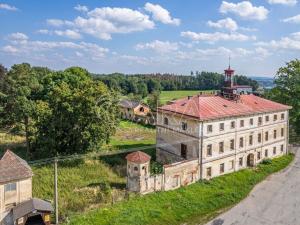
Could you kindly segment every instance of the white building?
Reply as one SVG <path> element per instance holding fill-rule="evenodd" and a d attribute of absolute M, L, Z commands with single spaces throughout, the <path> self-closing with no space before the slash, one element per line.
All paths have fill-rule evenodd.
<path fill-rule="evenodd" d="M 207 179 L 244 168 L 253 166 L 262 161 L 263 159 L 277 157 L 287 153 L 288 141 L 288 111 L 291 107 L 281 104 L 250 94 L 241 94 L 237 93 L 232 81 L 233 70 L 229 68 L 225 71 L 226 86 L 219 95 L 200 95 L 187 97 L 158 108 L 157 117 L 157 160 L 167 164 L 184 160 L 198 159 L 200 171 L 200 179 Z"/>

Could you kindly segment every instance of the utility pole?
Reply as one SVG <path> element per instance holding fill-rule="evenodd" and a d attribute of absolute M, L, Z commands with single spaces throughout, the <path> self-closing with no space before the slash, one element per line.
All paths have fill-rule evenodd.
<path fill-rule="evenodd" d="M 58 162 L 57 158 L 55 158 L 54 163 L 54 184 L 55 192 L 54 190 L 55 204 L 55 224 L 57 225 L 59 224 L 58 217 L 58 180 L 57 163 Z"/>

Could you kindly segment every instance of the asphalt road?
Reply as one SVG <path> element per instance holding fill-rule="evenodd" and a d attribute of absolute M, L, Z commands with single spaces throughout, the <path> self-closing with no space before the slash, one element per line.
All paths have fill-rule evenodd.
<path fill-rule="evenodd" d="M 269 177 L 264 181 L 255 187 L 247 198 L 230 210 L 211 221 L 206 225 L 300 225 L 300 149 L 298 148 L 294 162 L 286 169 Z"/>

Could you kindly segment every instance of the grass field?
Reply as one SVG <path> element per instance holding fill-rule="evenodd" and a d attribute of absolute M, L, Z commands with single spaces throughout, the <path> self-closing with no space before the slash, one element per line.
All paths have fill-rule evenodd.
<path fill-rule="evenodd" d="M 119 224 L 126 225 L 155 224 L 164 225 L 187 224 L 202 224 L 223 211 L 236 204 L 247 196 L 253 187 L 267 177 L 267 176 L 284 168 L 293 160 L 294 155 L 288 155 L 272 160 L 271 164 L 260 164 L 256 169 L 247 169 L 230 174 L 215 178 L 210 181 L 198 182 L 189 186 L 172 191 L 155 193 L 144 196 L 134 197 L 130 200 L 121 202 L 112 207 L 101 208 L 82 215 L 78 215 L 71 219 L 69 225 L 87 225 L 100 224 L 115 225 Z"/>
<path fill-rule="evenodd" d="M 105 207 L 115 201 L 122 200 L 126 197 L 125 194 L 126 181 L 125 177 L 126 173 L 126 162 L 125 158 L 126 154 L 115 155 L 95 158 L 90 158 L 83 160 L 73 160 L 64 162 L 58 164 L 58 176 L 59 208 L 60 218 L 64 221 L 74 213 L 84 212 L 94 208 Z M 103 147 L 113 150 L 152 146 L 155 142 L 155 128 L 147 127 L 126 121 L 121 121 L 120 125 L 115 135 L 113 136 L 109 145 Z M 53 164 L 38 166 L 32 166 L 34 174 L 33 181 L 33 196 L 36 197 L 53 201 Z M 8 148 L 12 150 L 19 155 L 24 158 L 26 154 L 25 153 L 24 137 L 16 135 L 10 135 L 3 132 L 0 135 L 0 156 Z M 154 157 L 154 149 L 150 148 L 146 152 Z"/>
<path fill-rule="evenodd" d="M 178 90 L 176 91 L 162 91 L 160 95 L 160 99 L 162 104 L 164 104 L 168 102 L 169 101 L 178 99 L 183 98 L 188 96 L 192 96 L 198 94 L 199 94 L 200 90 Z M 212 92 L 210 91 L 201 91 L 204 92 Z"/>

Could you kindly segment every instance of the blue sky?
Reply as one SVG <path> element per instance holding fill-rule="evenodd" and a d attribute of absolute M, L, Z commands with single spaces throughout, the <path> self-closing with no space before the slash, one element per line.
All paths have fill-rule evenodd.
<path fill-rule="evenodd" d="M 238 74 L 242 74 L 250 76 L 273 76 L 279 67 L 289 60 L 299 57 L 300 49 L 300 3 L 295 0 L 266 0 L 238 1 L 196 0 L 126 1 L 118 0 L 101 1 L 97 0 L 83 1 L 60 1 L 56 0 L 46 1 L 20 0 L 0 1 L 0 63 L 8 67 L 16 63 L 27 62 L 33 65 L 47 66 L 53 69 L 63 69 L 70 66 L 78 65 L 87 68 L 90 72 L 101 73 L 121 72 L 128 73 L 144 73 L 167 72 L 179 74 L 189 74 L 191 70 L 222 72 L 227 65 L 229 54 L 232 59 L 232 65 Z"/>

